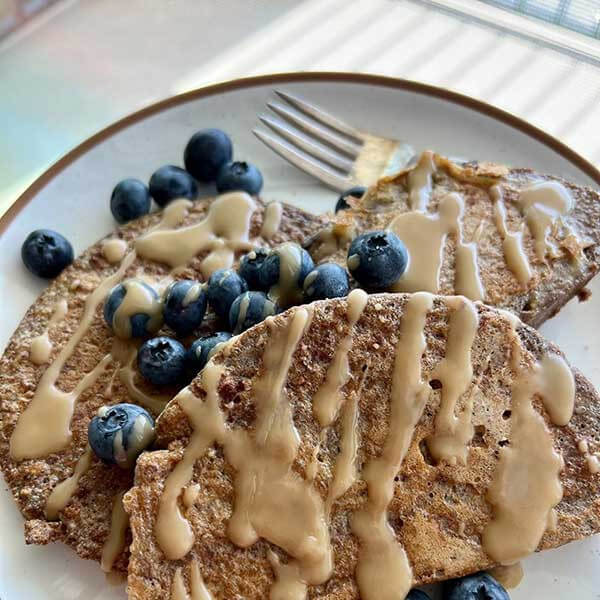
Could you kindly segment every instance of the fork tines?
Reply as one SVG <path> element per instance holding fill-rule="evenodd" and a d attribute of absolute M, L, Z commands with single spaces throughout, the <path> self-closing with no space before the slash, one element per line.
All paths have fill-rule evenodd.
<path fill-rule="evenodd" d="M 332 188 L 342 191 L 353 185 L 352 171 L 355 160 L 359 155 L 364 138 L 361 132 L 301 99 L 284 92 L 275 92 L 285 103 L 268 102 L 267 105 L 279 118 L 268 115 L 260 115 L 260 120 L 277 135 L 257 129 L 253 130 L 254 134 L 271 149 L 300 169 L 316 177 Z"/>

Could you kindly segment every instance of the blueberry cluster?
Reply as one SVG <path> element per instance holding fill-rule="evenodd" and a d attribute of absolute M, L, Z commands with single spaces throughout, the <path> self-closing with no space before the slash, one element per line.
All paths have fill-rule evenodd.
<path fill-rule="evenodd" d="M 144 378 L 155 385 L 173 385 L 186 381 L 204 367 L 214 346 L 232 333 L 236 335 L 290 306 L 330 298 L 347 296 L 350 287 L 348 272 L 337 263 L 325 263 L 315 266 L 309 253 L 297 244 L 288 242 L 274 248 L 256 248 L 242 257 L 238 269 L 221 269 L 214 272 L 205 284 L 189 280 L 175 281 L 168 287 L 162 298 L 146 283 L 133 280 L 115 286 L 106 300 L 104 314 L 107 323 L 119 337 L 144 337 L 156 333 L 164 321 L 180 339 L 191 336 L 201 325 L 209 305 L 224 325 L 222 333 L 195 341 L 188 350 L 176 339 L 162 336 L 149 339 L 141 345 L 138 355 L 138 367 Z M 387 290 L 401 277 L 408 263 L 406 248 L 394 234 L 388 231 L 374 231 L 359 236 L 351 243 L 348 253 L 348 269 L 360 286 L 370 291 Z M 135 291 L 138 301 L 128 302 L 128 293 Z M 129 307 L 121 316 L 121 306 Z"/>
<path fill-rule="evenodd" d="M 137 178 L 126 178 L 115 185 L 110 198 L 110 209 L 116 221 L 122 224 L 150 213 L 153 199 L 162 208 L 175 199 L 186 198 L 192 200 L 197 198 L 202 184 L 214 184 L 218 192 L 244 191 L 252 195 L 258 194 L 263 187 L 263 177 L 258 168 L 252 164 L 244 161 L 233 161 L 233 145 L 229 136 L 220 129 L 211 128 L 198 131 L 190 139 L 185 148 L 183 158 L 185 169 L 174 165 L 163 165 L 152 174 L 147 185 Z M 59 233 L 45 228 L 31 232 L 22 245 L 21 252 L 22 259 L 27 269 L 39 277 L 54 278 L 73 261 L 73 249 L 69 241 Z"/>
<path fill-rule="evenodd" d="M 336 263 L 325 263 L 316 267 L 309 253 L 297 244 L 289 242 L 273 248 L 257 248 L 242 257 L 236 275 L 246 288 L 230 304 L 222 306 L 222 310 L 228 309 L 230 329 L 236 334 L 240 333 L 271 315 L 294 304 L 300 304 L 322 299 L 346 296 L 349 290 L 349 280 L 346 271 Z"/>
<path fill-rule="evenodd" d="M 185 169 L 174 165 L 162 166 L 151 175 L 148 185 L 138 179 L 128 178 L 118 183 L 113 190 L 110 201 L 111 212 L 118 223 L 124 223 L 149 213 L 152 199 L 162 208 L 174 199 L 185 198 L 193 200 L 197 197 L 203 184 L 214 184 L 219 193 L 231 191 L 244 191 L 255 196 L 262 189 L 263 179 L 257 167 L 249 163 L 241 161 L 233 161 L 233 145 L 228 135 L 221 130 L 212 128 L 198 131 L 190 139 L 185 147 L 183 159 Z"/>

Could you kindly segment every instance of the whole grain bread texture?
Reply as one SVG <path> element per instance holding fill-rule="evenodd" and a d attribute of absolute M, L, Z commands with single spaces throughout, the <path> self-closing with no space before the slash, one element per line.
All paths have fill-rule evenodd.
<path fill-rule="evenodd" d="M 39 459 L 16 462 L 10 458 L 9 442 L 16 423 L 33 396 L 46 365 L 37 366 L 28 359 L 31 340 L 45 329 L 58 299 L 66 298 L 68 302 L 68 312 L 65 319 L 51 328 L 49 334 L 53 347 L 50 362 L 54 359 L 76 329 L 82 315 L 86 298 L 105 278 L 115 272 L 119 265 L 110 265 L 103 256 L 101 241 L 88 249 L 46 289 L 28 310 L 10 340 L 0 361 L 0 465 L 7 483 L 25 519 L 25 538 L 27 543 L 42 544 L 59 540 L 74 548 L 82 558 L 100 560 L 103 546 L 110 529 L 113 500 L 117 493 L 127 490 L 133 482 L 133 473 L 102 462 L 93 455 L 90 469 L 80 478 L 75 494 L 57 521 L 47 521 L 44 515 L 45 503 L 54 487 L 72 474 L 76 463 L 86 449 L 88 424 L 100 406 L 134 401 L 115 373 L 118 366 L 113 361 L 97 380 L 96 384 L 83 393 L 76 404 L 71 423 L 72 441 L 64 450 Z M 66 363 L 56 383 L 61 390 L 69 391 L 113 349 L 114 336 L 103 320 L 101 302 L 91 326 Z M 257 200 L 257 209 L 252 216 L 250 238 L 256 245 L 274 245 L 287 241 L 301 241 L 322 225 L 322 219 L 285 204 L 279 229 L 268 242 L 260 237 L 265 204 Z M 138 236 L 159 223 L 162 213 L 156 212 L 121 227 L 107 237 L 124 239 L 130 246 Z M 169 267 L 137 257 L 124 277 L 140 276 L 149 281 L 157 281 L 169 273 Z M 185 343 L 199 336 L 228 328 L 209 310 L 201 327 Z M 204 217 L 212 200 L 208 197 L 194 203 L 182 225 L 191 225 Z M 177 392 L 176 388 L 158 389 L 145 382 L 136 374 L 136 383 L 139 389 L 152 396 L 169 399 Z M 203 279 L 198 266 L 205 254 L 199 254 L 176 278 Z M 126 572 L 129 553 L 125 549 L 115 562 L 114 569 Z M 175 336 L 166 326 L 159 334 Z"/>
<path fill-rule="evenodd" d="M 563 305 L 579 293 L 600 268 L 600 192 L 592 188 L 574 184 L 559 177 L 540 174 L 530 169 L 505 167 L 497 164 L 476 162 L 459 165 L 437 154 L 432 154 L 436 169 L 432 179 L 432 193 L 426 212 L 435 214 L 441 199 L 450 192 L 457 192 L 464 198 L 463 241 L 477 244 L 479 274 L 485 290 L 484 303 L 509 310 L 535 328 L 559 312 Z M 414 166 L 395 175 L 380 179 L 361 199 L 347 197 L 348 209 L 339 211 L 322 231 L 304 243 L 316 262 L 334 261 L 345 266 L 349 244 L 356 235 L 372 230 L 385 229 L 396 216 L 410 210 L 408 202 L 408 176 Z M 574 199 L 574 208 L 561 220 L 576 232 L 579 241 L 557 222 L 547 238 L 559 248 L 558 256 L 541 262 L 536 256 L 532 236 L 518 203 L 519 191 L 526 187 L 543 181 L 556 181 L 565 186 Z M 524 288 L 507 266 L 504 256 L 501 237 L 494 219 L 494 202 L 489 190 L 493 185 L 501 188 L 507 215 L 507 225 L 510 232 L 523 231 L 523 249 L 528 258 L 533 277 Z M 456 235 L 450 234 L 446 239 L 438 292 L 443 295 L 454 295 Z"/>
<path fill-rule="evenodd" d="M 499 450 L 511 437 L 511 386 L 516 375 L 511 367 L 511 348 L 515 337 L 505 313 L 478 303 L 479 325 L 472 349 L 473 380 L 479 383 L 471 415 L 475 433 L 469 445 L 467 465 L 434 464 L 424 440 L 432 433 L 441 395 L 434 382 L 424 413 L 415 430 L 411 445 L 394 483 L 394 494 L 389 507 L 389 523 L 412 563 L 415 585 L 456 577 L 494 566 L 482 548 L 481 535 L 493 512 L 485 497 L 499 460 Z M 135 485 L 124 498 L 133 534 L 128 584 L 129 600 L 156 600 L 169 597 L 174 573 L 180 567 L 189 587 L 187 561 L 196 558 L 205 582 L 215 600 L 242 598 L 249 600 L 267 599 L 274 577 L 266 552 L 270 549 L 285 563 L 289 558 L 279 548 L 262 539 L 245 550 L 233 545 L 227 535 L 227 524 L 232 513 L 234 472 L 217 444 L 195 463 L 192 482 L 200 484 L 199 496 L 191 508 L 183 510 L 195 534 L 195 543 L 184 560 L 168 561 L 157 543 L 154 531 L 159 501 L 167 478 L 181 459 L 191 434 L 190 423 L 175 398 L 157 420 L 157 443 L 166 449 L 144 453 L 137 462 Z M 358 474 L 369 459 L 379 455 L 388 432 L 391 380 L 400 325 L 408 296 L 404 294 L 372 295 L 354 330 L 348 358 L 351 378 L 342 391 L 343 401 L 358 392 L 358 428 L 360 441 L 356 459 Z M 587 380 L 573 368 L 576 387 L 575 413 L 567 426 L 557 428 L 550 421 L 539 398 L 534 398 L 534 406 L 542 415 L 565 462 L 561 479 L 565 495 L 556 508 L 558 526 L 544 535 L 538 549 L 552 548 L 600 531 L 600 475 L 591 475 L 578 448 L 578 440 L 589 439 L 592 452 L 600 449 L 600 397 Z M 300 443 L 293 470 L 304 479 L 322 433 L 312 413 L 312 400 L 343 337 L 349 333 L 346 299 L 313 302 L 311 322 L 295 350 L 285 385 Z M 253 429 L 257 410 L 253 398 L 253 382 L 263 374 L 263 355 L 271 337 L 269 327 L 263 322 L 244 333 L 213 359 L 225 367 L 217 388 L 227 427 Z M 333 575 L 324 585 L 308 587 L 309 599 L 348 600 L 360 598 L 354 577 L 359 543 L 350 530 L 349 516 L 364 503 L 367 491 L 360 477 L 333 505 L 330 528 L 335 564 Z M 426 348 L 421 362 L 424 381 L 428 381 L 445 352 L 449 309 L 443 298 L 437 297 L 425 323 Z M 340 449 L 341 427 L 339 416 L 318 449 L 318 471 L 313 484 L 324 499 L 332 479 L 334 461 Z M 518 342 L 522 348 L 521 367 L 527 369 L 546 353 L 563 353 L 528 325 L 520 324 L 517 329 Z M 205 396 L 199 376 L 189 386 L 200 403 Z M 276 327 L 286 327 L 296 308 L 274 318 Z M 455 413 L 463 411 L 468 393 L 463 394 Z"/>

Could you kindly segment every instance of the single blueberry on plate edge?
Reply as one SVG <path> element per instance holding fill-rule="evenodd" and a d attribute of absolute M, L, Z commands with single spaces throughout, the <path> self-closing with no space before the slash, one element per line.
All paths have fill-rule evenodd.
<path fill-rule="evenodd" d="M 74 254 L 73 249 L 69 241 L 62 235 L 52 230 L 46 229 L 39 229 L 30 233 L 22 244 L 21 251 L 22 261 L 30 272 L 40 277 L 47 278 L 53 278 L 60 274 L 65 267 L 72 263 Z"/>

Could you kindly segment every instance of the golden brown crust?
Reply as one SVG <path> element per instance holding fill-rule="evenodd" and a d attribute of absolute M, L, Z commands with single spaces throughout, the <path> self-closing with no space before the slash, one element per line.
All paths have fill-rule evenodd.
<path fill-rule="evenodd" d="M 479 328 L 472 349 L 473 378 L 481 378 L 472 413 L 475 430 L 466 466 L 434 465 L 423 440 L 431 433 L 439 404 L 439 391 L 433 391 L 396 481 L 388 520 L 409 555 L 416 585 L 458 576 L 493 566 L 481 547 L 481 534 L 492 513 L 485 497 L 498 461 L 499 449 L 510 436 L 511 386 L 515 376 L 509 363 L 513 334 L 506 316 L 479 303 Z M 235 546 L 227 539 L 226 526 L 232 510 L 234 473 L 217 446 L 196 463 L 193 480 L 201 484 L 200 498 L 187 513 L 197 538 L 188 558 L 198 558 L 205 581 L 217 599 L 242 597 L 251 600 L 266 598 L 274 576 L 265 555 L 269 544 L 263 540 L 245 550 Z M 153 531 L 158 502 L 166 478 L 177 463 L 192 430 L 177 402 L 171 402 L 157 422 L 158 443 L 169 449 L 143 455 L 136 466 L 136 485 L 126 496 L 126 509 L 130 514 L 134 539 L 130 563 L 129 594 L 133 600 L 168 598 L 173 572 L 186 561 L 166 561 L 155 539 Z M 359 470 L 368 458 L 379 455 L 388 430 L 391 375 L 400 322 L 407 295 L 372 295 L 355 329 L 349 360 L 352 378 L 343 392 L 347 398 L 365 378 L 359 400 Z M 562 478 L 564 498 L 557 507 L 558 523 L 556 531 L 544 534 L 539 550 L 553 547 L 600 531 L 600 476 L 590 474 L 576 444 L 581 438 L 596 440 L 600 419 L 600 396 L 582 375 L 574 370 L 576 385 L 576 412 L 567 427 L 552 426 L 540 402 L 533 403 L 542 414 L 566 463 Z M 342 337 L 348 332 L 345 299 L 313 303 L 313 318 L 294 355 L 285 387 L 301 442 L 294 470 L 303 477 L 320 434 L 312 413 L 312 399 L 325 376 L 325 372 Z M 253 428 L 255 414 L 251 382 L 261 371 L 263 353 L 269 338 L 269 328 L 263 323 L 242 334 L 224 355 L 215 358 L 226 367 L 219 385 L 222 407 L 229 427 Z M 347 600 L 359 598 L 353 575 L 357 558 L 358 540 L 350 533 L 348 515 L 364 503 L 365 484 L 359 480 L 334 504 L 331 531 L 335 560 L 334 576 L 324 585 L 309 588 L 309 598 Z M 438 298 L 426 321 L 427 348 L 422 361 L 423 375 L 426 381 L 445 353 L 449 308 Z M 340 439 L 338 420 L 320 450 L 319 471 L 314 485 L 325 497 Z M 531 328 L 523 324 L 518 329 L 524 368 L 548 352 L 563 354 Z M 190 388 L 200 399 L 204 395 L 198 377 Z M 278 324 L 286 323 L 295 308 L 277 317 Z M 462 397 L 457 412 L 465 405 Z"/>
<path fill-rule="evenodd" d="M 568 300 L 575 296 L 600 269 L 600 195 L 598 191 L 588 187 L 576 185 L 558 177 L 539 174 L 529 169 L 510 169 L 502 165 L 473 162 L 460 166 L 439 155 L 433 155 L 437 170 L 433 177 L 433 191 L 429 211 L 435 212 L 441 198 L 449 192 L 459 192 L 464 198 L 465 206 L 463 239 L 468 242 L 473 239 L 477 230 L 481 226 L 478 248 L 478 261 L 480 276 L 486 292 L 484 303 L 513 311 L 525 322 L 536 328 L 556 314 Z M 536 258 L 531 235 L 524 226 L 523 244 L 534 275 L 524 289 L 506 266 L 502 248 L 502 241 L 494 222 L 493 203 L 488 191 L 491 186 L 498 185 L 502 188 L 507 212 L 507 223 L 510 231 L 517 231 L 525 224 L 517 203 L 519 190 L 532 183 L 546 180 L 559 182 L 570 191 L 575 201 L 575 206 L 564 221 L 573 226 L 586 246 L 584 250 L 585 260 L 579 262 L 572 257 L 580 251 L 572 238 L 559 239 L 561 256 L 545 265 Z M 357 233 L 384 228 L 399 214 L 408 210 L 407 178 L 410 168 L 396 175 L 380 179 L 360 201 L 350 198 L 351 209 L 338 212 L 332 219 L 332 223 L 348 227 L 351 222 Z M 452 235 L 446 240 L 446 249 L 440 277 L 440 294 L 454 295 L 454 258 L 455 242 Z M 319 262 L 335 261 L 345 266 L 349 240 L 333 253 L 323 253 L 316 244 L 308 244 L 309 250 Z"/>
<path fill-rule="evenodd" d="M 48 523 L 44 517 L 46 499 L 56 484 L 70 476 L 87 443 L 87 428 L 89 421 L 100 405 L 131 401 L 126 390 L 117 377 L 112 385 L 110 401 L 102 396 L 116 367 L 112 364 L 92 388 L 83 393 L 76 405 L 71 424 L 74 439 L 65 450 L 41 459 L 15 463 L 9 456 L 9 441 L 17 420 L 30 401 L 46 366 L 35 366 L 29 359 L 29 349 L 32 338 L 40 334 L 46 326 L 57 300 L 64 297 L 69 301 L 66 319 L 51 328 L 50 338 L 54 346 L 51 359 L 55 357 L 76 328 L 83 311 L 85 299 L 101 280 L 114 272 L 117 267 L 108 263 L 103 256 L 100 242 L 87 250 L 49 286 L 29 309 L 8 344 L 0 363 L 0 464 L 6 480 L 25 518 L 25 535 L 27 543 L 43 544 L 60 539 L 73 547 L 81 557 L 99 560 L 110 526 L 110 518 L 114 495 L 131 487 L 133 475 L 114 466 L 108 466 L 93 458 L 90 469 L 81 478 L 73 499 L 62 513 L 58 522 Z M 65 366 L 58 380 L 59 389 L 69 390 L 111 350 L 113 338 L 103 320 L 100 305 L 92 325 Z M 285 204 L 280 229 L 267 244 L 272 245 L 290 240 L 301 241 L 322 225 L 322 219 Z M 160 220 L 162 213 L 154 213 L 120 228 L 112 235 L 130 242 Z M 159 277 L 168 274 L 168 267 L 137 258 L 125 275 L 132 276 L 140 272 L 149 277 Z M 212 200 L 205 199 L 196 202 L 185 222 L 189 224 L 201 220 Z M 224 328 L 210 313 L 199 331 L 190 337 Z M 251 239 L 259 236 L 264 206 L 261 202 L 252 220 Z M 202 279 L 198 267 L 202 256 L 194 260 L 180 278 Z M 127 555 L 123 552 L 114 567 L 122 571 L 127 569 Z M 157 394 L 158 390 L 140 381 L 138 386 L 150 394 Z M 159 392 L 174 395 L 177 390 L 173 388 Z M 166 335 L 174 335 L 165 328 Z"/>

